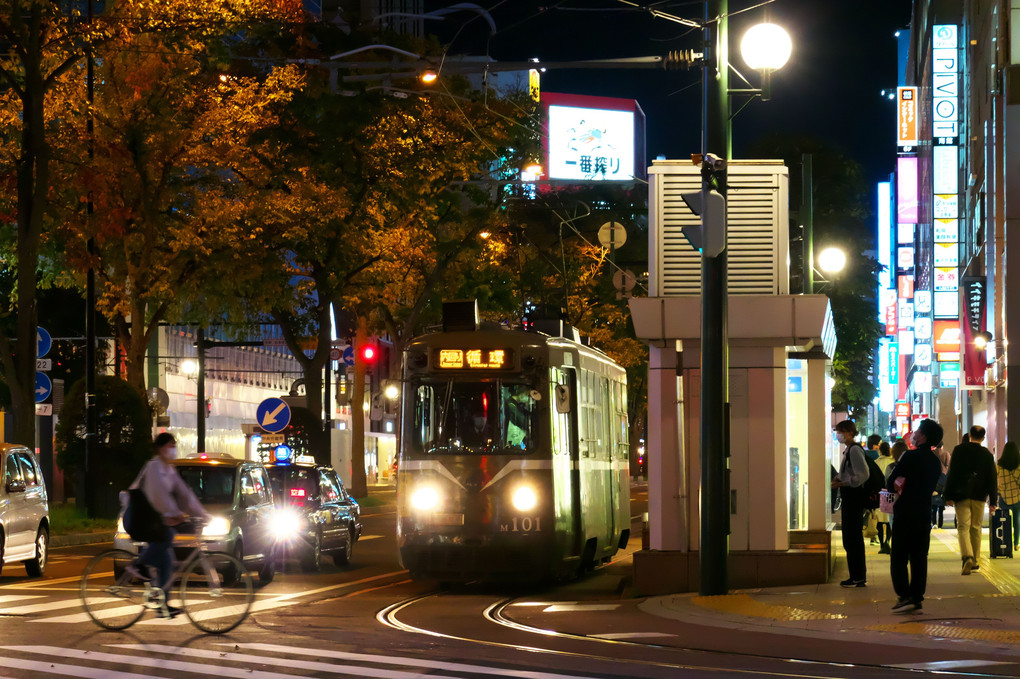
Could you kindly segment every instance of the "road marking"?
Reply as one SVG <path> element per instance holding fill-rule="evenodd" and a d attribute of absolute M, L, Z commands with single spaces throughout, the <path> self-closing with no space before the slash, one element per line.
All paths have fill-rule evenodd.
<path fill-rule="evenodd" d="M 378 539 L 385 537 L 382 535 L 364 535 L 358 538 L 359 543 L 361 541 L 369 540 Z"/>
<path fill-rule="evenodd" d="M 105 668 L 93 668 L 16 658 L 0 657 L 0 666 L 9 668 L 30 670 L 34 672 L 54 674 L 91 679 L 152 679 L 151 675 L 116 671 Z"/>
<path fill-rule="evenodd" d="M 339 660 L 369 662 L 377 664 L 408 665 L 418 668 L 426 668 L 458 672 L 470 672 L 522 679 L 586 679 L 577 675 L 564 675 L 552 673 L 510 669 L 416 658 L 387 656 L 346 652 L 327 649 L 314 649 L 259 643 L 240 643 L 235 645 L 243 649 L 327 658 Z M 232 647 L 236 644 L 226 643 L 217 645 Z M 151 649 L 151 646 L 139 645 L 139 648 Z M 440 676 L 428 674 L 429 678 Z M 329 664 L 329 668 L 337 665 Z M 255 656 L 260 658 L 265 656 Z"/>
<path fill-rule="evenodd" d="M 632 633 L 611 633 L 587 635 L 592 637 L 610 640 L 634 639 L 645 638 L 676 637 L 675 634 L 652 632 L 645 633 L 643 632 L 636 632 Z"/>
<path fill-rule="evenodd" d="M 1020 595 L 1020 580 L 986 557 L 981 557 L 979 561 L 980 569 L 976 572 L 983 577 L 1001 593 L 1013 596 Z M 952 552 L 959 555 L 960 551 L 958 539 L 950 538 L 947 531 L 932 531 L 938 540 Z M 988 533 L 985 528 L 983 535 Z"/>
<path fill-rule="evenodd" d="M 69 582 L 77 582 L 81 580 L 81 575 L 55 579 L 45 579 L 30 583 L 19 583 L 0 586 L 0 589 L 14 589 L 31 588 L 47 586 Z M 104 576 L 109 574 L 100 574 Z"/>
<path fill-rule="evenodd" d="M 61 609 L 81 605 L 80 600 L 70 599 L 60 600 L 19 606 L 8 608 L 0 609 L 0 614 L 7 615 L 21 615 Z M 93 599 L 95 603 L 100 604 L 122 601 L 122 598 L 116 597 L 106 597 L 104 598 Z"/>
<path fill-rule="evenodd" d="M 609 611 L 618 609 L 621 604 L 594 604 L 572 603 L 570 604 L 558 604 L 550 605 L 542 610 L 546 613 L 569 612 L 602 611 Z"/>
<path fill-rule="evenodd" d="M 995 661 L 975 659 L 976 660 L 965 660 L 937 661 L 921 663 L 893 664 L 888 667 L 912 670 L 942 671 L 946 670 L 973 667 L 999 665 L 1014 664 L 1006 661 Z"/>
<path fill-rule="evenodd" d="M 46 595 L 2 595 L 0 598 L 0 604 L 4 604 L 20 600 L 42 598 Z"/>
<path fill-rule="evenodd" d="M 84 651 L 46 646 L 7 646 L 2 648 L 6 650 L 83 660 L 112 663 L 121 662 L 129 665 L 156 668 L 162 670 L 172 670 L 224 677 L 260 679 L 282 679 L 291 675 L 247 669 L 207 665 L 128 655 L 121 655 L 92 651 Z M 38 671 L 99 679 L 110 677 L 118 677 L 124 679 L 151 679 L 151 675 L 145 675 L 130 673 L 120 673 L 105 669 L 92 670 L 92 668 L 53 664 L 42 662 L 32 668 Z M 0 658 L 0 666 L 13 659 L 7 658 Z M 53 671 L 58 668 L 70 671 Z"/>

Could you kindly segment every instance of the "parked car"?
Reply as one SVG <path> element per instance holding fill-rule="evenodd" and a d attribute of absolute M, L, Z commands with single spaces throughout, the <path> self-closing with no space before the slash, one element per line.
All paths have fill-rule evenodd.
<path fill-rule="evenodd" d="M 0 569 L 4 565 L 17 562 L 24 562 L 28 577 L 42 577 L 47 564 L 50 530 L 48 499 L 41 467 L 34 453 L 26 447 L 0 442 L 0 467 L 3 471 L 3 482 L 0 488 Z"/>
<path fill-rule="evenodd" d="M 322 554 L 330 555 L 337 566 L 346 566 L 352 558 L 354 544 L 361 535 L 362 525 L 359 504 L 349 494 L 333 468 L 329 466 L 317 465 L 311 460 L 295 460 L 285 459 L 266 465 L 279 511 L 276 520 L 275 531 L 280 539 L 292 538 L 283 545 L 288 556 L 298 559 L 305 570 L 319 570 Z"/>
<path fill-rule="evenodd" d="M 270 529 L 275 510 L 271 485 L 265 467 L 260 463 L 240 460 L 225 454 L 204 453 L 171 462 L 212 517 L 203 530 L 203 538 L 209 540 L 209 549 L 233 554 L 249 568 L 257 571 L 260 584 L 267 584 L 273 580 L 275 570 Z M 138 549 L 119 520 L 114 546 L 136 554 Z M 190 551 L 193 535 L 179 533 L 175 539 L 175 552 L 179 558 L 185 558 Z"/>

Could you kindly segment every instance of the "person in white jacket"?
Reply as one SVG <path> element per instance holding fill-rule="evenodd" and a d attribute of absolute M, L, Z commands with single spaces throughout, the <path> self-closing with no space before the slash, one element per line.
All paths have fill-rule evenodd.
<path fill-rule="evenodd" d="M 158 571 L 158 585 L 167 590 L 172 576 L 172 556 L 170 551 L 176 534 L 174 527 L 179 525 L 190 516 L 195 516 L 208 518 L 208 514 L 196 496 L 183 480 L 171 462 L 177 457 L 176 439 L 171 434 L 164 432 L 157 436 L 154 443 L 155 455 L 142 469 L 130 488 L 140 488 L 154 509 L 161 515 L 165 528 L 162 541 L 149 541 L 136 560 L 128 569 L 137 577 L 142 577 L 138 567 L 152 566 Z M 173 617 L 181 612 L 178 608 L 168 607 L 168 616 Z"/>

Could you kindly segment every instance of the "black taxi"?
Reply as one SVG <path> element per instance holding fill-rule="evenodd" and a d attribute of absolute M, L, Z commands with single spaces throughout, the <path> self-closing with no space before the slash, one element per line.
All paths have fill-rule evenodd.
<path fill-rule="evenodd" d="M 362 533 L 360 506 L 348 493 L 335 470 L 329 466 L 316 464 L 311 456 L 284 457 L 266 465 L 277 507 L 273 531 L 278 542 L 285 546 L 285 555 L 298 559 L 305 570 L 319 570 L 322 555 L 329 555 L 337 566 L 346 566 L 352 558 L 354 544 Z"/>

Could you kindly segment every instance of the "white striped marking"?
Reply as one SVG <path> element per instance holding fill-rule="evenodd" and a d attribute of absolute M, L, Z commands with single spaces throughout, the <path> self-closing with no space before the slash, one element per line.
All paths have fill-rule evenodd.
<path fill-rule="evenodd" d="M 588 635 L 597 638 L 612 640 L 632 639 L 645 638 L 673 637 L 677 636 L 674 634 L 651 632 L 646 633 L 642 632 L 634 632 L 632 633 L 612 633 Z"/>
<path fill-rule="evenodd" d="M 408 666 L 458 672 L 470 672 L 522 679 L 587 679 L 578 675 L 569 675 L 521 670 L 514 670 L 462 663 L 456 663 L 408 657 L 398 657 L 337 651 L 328 649 L 313 649 L 261 643 L 221 643 L 220 646 L 266 652 L 308 656 L 358 662 L 368 662 L 376 664 Z M 114 646 L 120 648 L 173 653 L 185 655 L 196 652 L 205 657 L 218 657 L 237 658 L 233 654 L 197 649 L 180 649 L 176 647 L 140 644 Z M 325 665 L 329 671 L 338 672 L 337 665 L 332 663 L 312 663 L 316 665 Z M 245 660 L 254 659 L 264 663 L 266 656 L 242 656 Z M 304 667 L 293 663 L 300 661 L 281 659 L 281 663 L 296 667 Z M 432 679 L 441 675 L 415 675 Z"/>
<path fill-rule="evenodd" d="M 913 670 L 928 670 L 932 671 L 958 669 L 972 667 L 1013 664 L 1009 662 L 982 660 L 976 659 L 974 660 L 961 660 L 939 661 L 920 663 L 896 664 L 889 665 L 889 667 Z"/>
<path fill-rule="evenodd" d="M 44 579 L 29 583 L 19 583 L 0 586 L 0 589 L 17 589 L 43 587 L 70 582 L 78 582 L 82 579 L 80 575 L 54 579 Z M 101 576 L 110 574 L 99 574 Z"/>
<path fill-rule="evenodd" d="M 63 608 L 76 607 L 81 605 L 80 600 L 74 599 L 63 599 L 65 600 L 51 601 L 8 608 L 0 609 L 0 614 L 11 615 L 21 615 L 61 609 Z M 101 604 L 123 601 L 123 599 L 118 597 L 105 597 L 92 600 L 96 603 Z"/>
<path fill-rule="evenodd" d="M 151 675 L 128 672 L 121 672 L 103 668 L 93 668 L 31 660 L 18 658 L 0 657 L 0 666 L 13 669 L 30 670 L 40 674 L 45 673 L 76 677 L 87 679 L 152 679 Z"/>
<path fill-rule="evenodd" d="M 27 599 L 32 599 L 41 598 L 45 595 L 2 595 L 0 598 L 0 604 L 4 604 Z"/>
<path fill-rule="evenodd" d="M 557 604 L 551 605 L 542 610 L 546 613 L 569 612 L 602 611 L 608 611 L 615 610 L 620 607 L 620 604 L 585 604 L 581 603 L 575 604 L 572 603 L 568 604 Z"/>
<path fill-rule="evenodd" d="M 162 659 L 155 659 L 137 656 L 121 655 L 92 651 L 85 651 L 47 646 L 5 646 L 3 650 L 13 651 L 97 662 L 122 663 L 130 665 L 224 677 L 260 679 L 282 679 L 294 676 L 269 672 L 220 666 L 213 666 Z M 151 675 L 147 675 L 50 663 L 46 662 L 35 663 L 31 661 L 8 658 L 0 658 L 0 665 L 21 668 L 28 668 L 43 672 L 48 672 L 92 679 L 151 679 Z"/>

